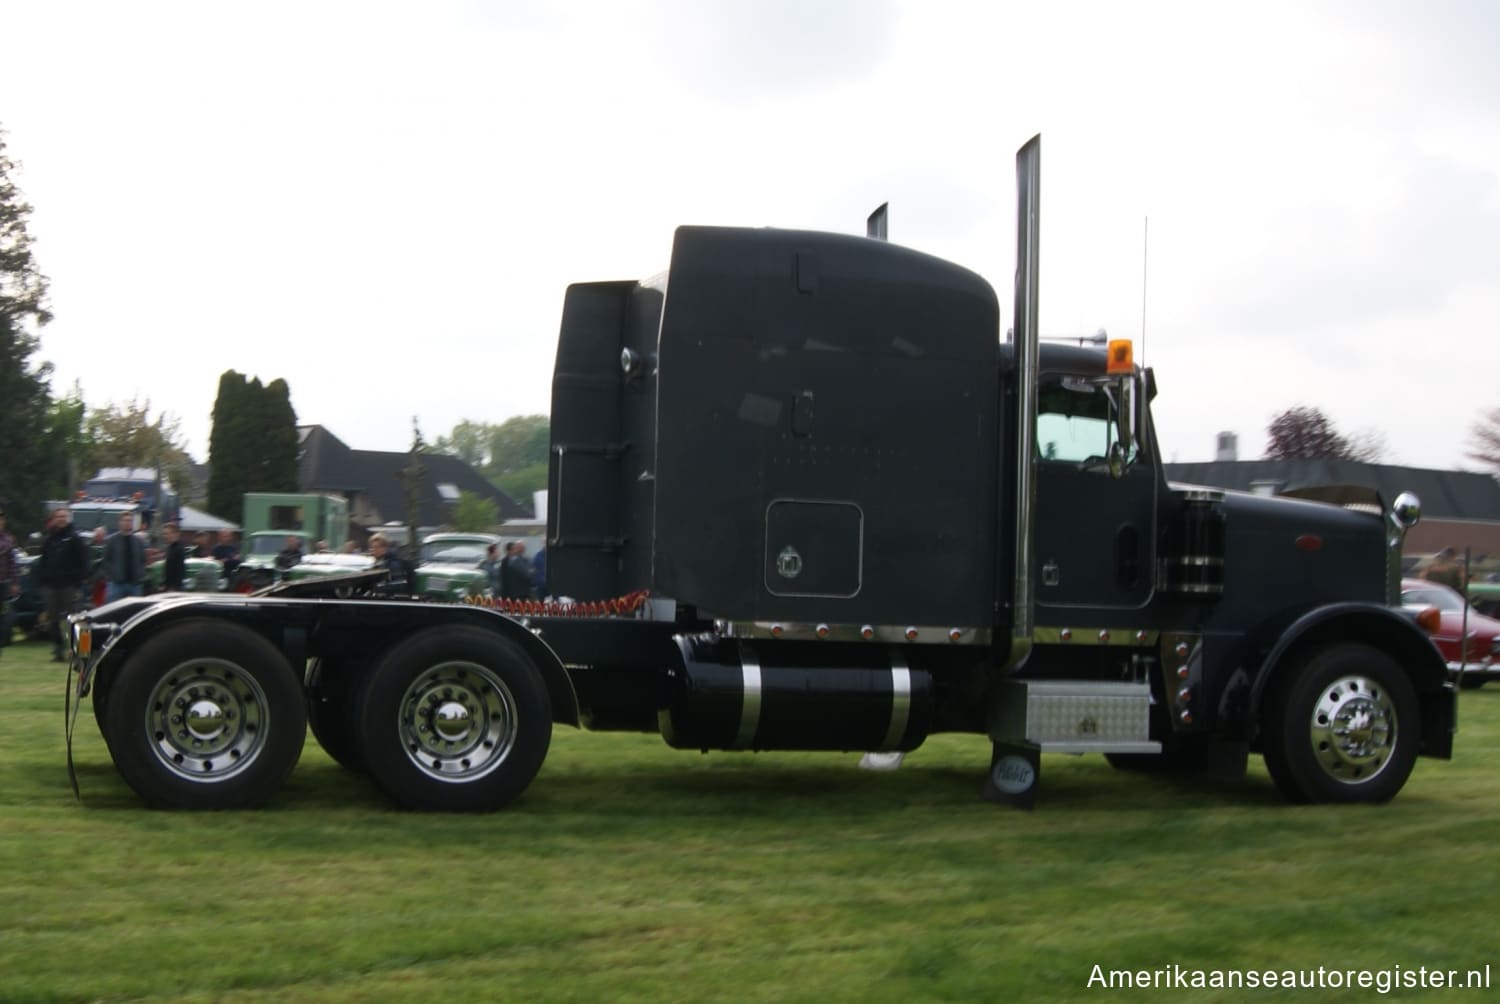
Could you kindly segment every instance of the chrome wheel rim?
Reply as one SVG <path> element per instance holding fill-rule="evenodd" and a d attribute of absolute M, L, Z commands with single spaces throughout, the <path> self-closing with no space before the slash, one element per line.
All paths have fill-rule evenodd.
<path fill-rule="evenodd" d="M 515 743 L 518 721 L 516 702 L 510 690 L 494 671 L 475 662 L 457 661 L 435 665 L 422 672 L 407 689 L 400 702 L 399 729 L 402 745 L 410 761 L 425 775 L 446 782 L 469 782 L 490 774 L 506 759 Z"/>
<path fill-rule="evenodd" d="M 269 718 L 269 701 L 257 680 L 239 664 L 224 659 L 199 659 L 185 662 L 164 673 L 149 697 L 146 713 L 146 731 L 151 740 L 151 751 L 163 767 L 177 777 L 196 783 L 217 783 L 235 776 L 250 767 L 266 746 Z"/>
<path fill-rule="evenodd" d="M 1388 766 L 1397 738 L 1397 714 L 1393 698 L 1381 684 L 1364 676 L 1344 676 L 1324 687 L 1313 709 L 1309 732 L 1315 757 L 1328 776 L 1345 784 L 1365 783 L 1376 777 Z"/>

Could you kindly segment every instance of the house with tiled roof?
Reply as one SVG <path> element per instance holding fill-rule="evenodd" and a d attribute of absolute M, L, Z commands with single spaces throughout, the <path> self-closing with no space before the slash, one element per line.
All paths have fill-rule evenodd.
<path fill-rule="evenodd" d="M 407 452 L 354 450 L 320 424 L 298 427 L 300 491 L 339 494 L 348 500 L 351 523 L 364 529 L 407 521 L 407 493 L 405 473 L 411 468 L 412 456 Z M 450 524 L 453 508 L 463 491 L 495 502 L 501 521 L 531 518 L 531 509 L 497 488 L 465 462 L 456 457 L 424 454 L 420 458 L 418 481 L 419 526 L 433 528 Z"/>

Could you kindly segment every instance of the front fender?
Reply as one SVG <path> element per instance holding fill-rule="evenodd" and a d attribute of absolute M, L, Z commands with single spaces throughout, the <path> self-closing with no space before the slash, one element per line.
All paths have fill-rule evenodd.
<path fill-rule="evenodd" d="M 1316 608 L 1305 613 L 1281 632 L 1263 660 L 1252 686 L 1248 711 L 1253 728 L 1259 720 L 1265 695 L 1282 674 L 1294 672 L 1306 654 L 1321 646 L 1339 642 L 1363 642 L 1388 654 L 1404 669 L 1416 690 L 1422 713 L 1422 756 L 1451 757 L 1452 736 L 1456 729 L 1456 690 L 1449 681 L 1445 662 L 1433 642 L 1404 612 L 1387 606 L 1362 603 L 1339 603 Z"/>

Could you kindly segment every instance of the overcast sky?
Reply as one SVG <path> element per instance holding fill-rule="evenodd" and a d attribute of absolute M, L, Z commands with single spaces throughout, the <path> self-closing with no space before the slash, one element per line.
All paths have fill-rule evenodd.
<path fill-rule="evenodd" d="M 213 399 L 223 370 L 288 381 L 299 422 L 323 424 L 356 449 L 407 449 L 415 416 L 429 441 L 457 424 L 547 411 L 560 306 L 567 282 L 645 277 L 666 267 L 674 227 L 685 222 L 861 231 L 868 211 L 889 199 L 892 240 L 970 266 L 994 283 L 1009 327 L 1014 248 L 1014 150 L 1043 133 L 1041 316 L 1043 333 L 1130 336 L 1158 376 L 1157 429 L 1167 460 L 1211 460 L 1217 430 L 1238 432 L 1242 460 L 1262 456 L 1270 416 L 1298 403 L 1319 406 L 1343 432 L 1380 432 L 1391 464 L 1461 468 L 1475 417 L 1500 404 L 1496 351 L 1500 294 L 1500 2 L 964 3 L 939 0 L 662 0 L 658 2 L 72 2 L 1 0 L 0 112 L 57 318 L 41 335 L 58 394 L 79 382 L 91 406 L 140 398 L 179 419 L 192 453 L 205 460 Z"/>

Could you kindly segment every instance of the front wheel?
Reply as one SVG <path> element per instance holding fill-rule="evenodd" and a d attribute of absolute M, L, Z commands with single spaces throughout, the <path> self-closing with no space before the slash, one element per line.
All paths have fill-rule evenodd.
<path fill-rule="evenodd" d="M 1280 680 L 1267 696 L 1263 711 L 1264 737 L 1263 755 L 1270 775 L 1286 797 L 1293 802 L 1385 802 L 1396 795 L 1412 771 L 1420 742 L 1418 701 L 1411 681 L 1388 654 L 1363 644 L 1340 643 L 1317 650 L 1298 669 Z"/>
<path fill-rule="evenodd" d="M 405 808 L 460 812 L 493 811 L 517 798 L 539 770 L 551 741 L 551 701 L 539 670 L 517 645 L 489 632 L 471 628 L 435 628 L 421 632 L 393 649 L 376 669 L 361 702 L 358 723 L 362 761 L 377 784 L 392 799 Z"/>
<path fill-rule="evenodd" d="M 105 691 L 101 687 L 102 725 L 108 747 L 124 779 L 150 806 L 167 808 L 226 809 L 261 805 L 280 787 L 299 759 L 307 728 L 301 684 L 279 650 L 254 630 L 217 621 L 195 620 L 169 627 L 134 651 Z"/>

